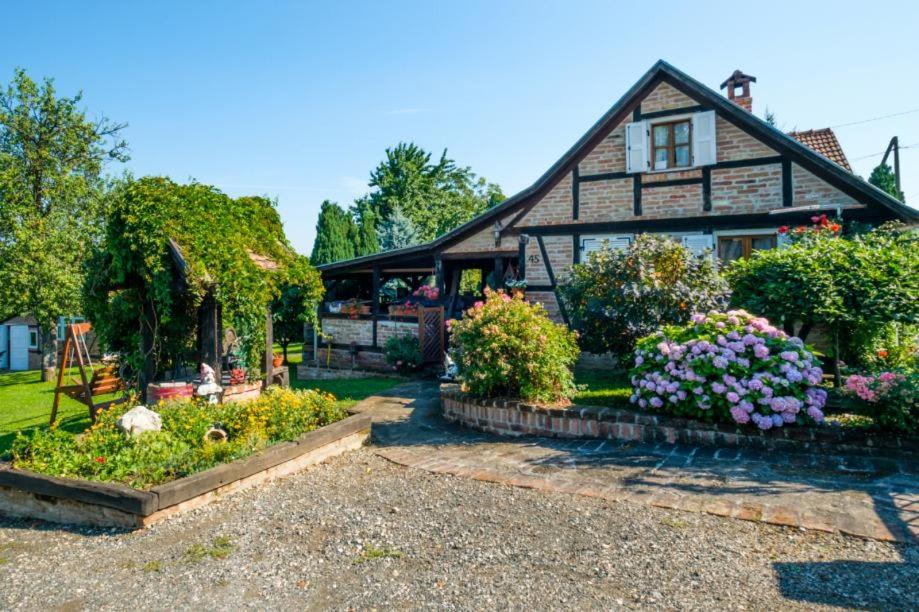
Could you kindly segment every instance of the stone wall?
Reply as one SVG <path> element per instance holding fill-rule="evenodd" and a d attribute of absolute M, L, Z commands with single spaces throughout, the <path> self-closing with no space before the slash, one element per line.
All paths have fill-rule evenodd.
<path fill-rule="evenodd" d="M 650 443 L 661 442 L 691 445 L 752 448 L 772 452 L 826 453 L 830 454 L 847 453 L 913 461 L 919 458 L 919 438 L 907 437 L 828 426 L 792 426 L 763 431 L 753 428 L 703 422 L 618 408 L 575 405 L 567 408 L 548 408 L 513 400 L 478 400 L 462 394 L 457 385 L 442 385 L 441 392 L 444 419 L 484 431 L 509 436 L 531 435 L 548 437 L 614 439 Z"/>

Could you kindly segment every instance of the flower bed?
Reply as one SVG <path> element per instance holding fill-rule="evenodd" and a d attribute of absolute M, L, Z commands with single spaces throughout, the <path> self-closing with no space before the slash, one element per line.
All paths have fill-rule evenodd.
<path fill-rule="evenodd" d="M 80 436 L 58 429 L 34 430 L 28 435 L 20 434 L 12 445 L 13 467 L 56 476 L 97 481 L 115 482 L 137 488 L 147 488 L 244 457 L 279 442 L 295 439 L 302 434 L 344 418 L 346 413 L 336 406 L 332 395 L 311 391 L 294 391 L 272 388 L 255 401 L 210 405 L 197 401 L 177 401 L 156 405 L 162 421 L 162 430 L 146 432 L 136 437 L 128 436 L 117 427 L 116 421 L 128 408 L 121 406 L 103 411 L 94 425 Z M 217 426 L 228 434 L 225 442 L 206 442 L 205 433 Z"/>
<path fill-rule="evenodd" d="M 708 421 L 728 422 L 740 425 L 753 424 L 763 430 L 794 424 L 822 423 L 824 416 L 822 409 L 826 401 L 826 392 L 816 386 L 822 382 L 822 371 L 814 362 L 813 354 L 800 339 L 788 336 L 765 320 L 738 309 L 724 313 L 695 314 L 690 325 L 665 327 L 661 332 L 642 339 L 638 344 L 632 376 L 633 394 L 630 400 L 640 408 Z"/>

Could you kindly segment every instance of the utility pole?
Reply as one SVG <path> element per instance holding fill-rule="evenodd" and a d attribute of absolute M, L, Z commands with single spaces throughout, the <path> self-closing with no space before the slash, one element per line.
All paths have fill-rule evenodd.
<path fill-rule="evenodd" d="M 894 175 L 897 192 L 902 193 L 901 187 L 900 176 L 899 149 L 898 137 L 894 136 L 891 140 L 884 154 L 881 165 L 885 164 L 891 152 L 893 152 L 894 160 Z"/>

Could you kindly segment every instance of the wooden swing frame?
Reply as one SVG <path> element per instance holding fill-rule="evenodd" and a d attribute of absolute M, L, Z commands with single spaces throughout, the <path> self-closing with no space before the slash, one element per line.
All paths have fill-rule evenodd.
<path fill-rule="evenodd" d="M 56 422 L 60 399 L 62 393 L 87 405 L 91 421 L 95 422 L 98 411 L 127 401 L 127 394 L 123 397 L 96 403 L 93 396 L 106 394 L 125 389 L 123 381 L 113 372 L 111 367 L 105 367 L 98 370 L 93 370 L 88 348 L 84 337 L 92 328 L 90 322 L 67 324 L 61 362 L 58 369 L 57 381 L 50 419 L 51 426 Z M 66 384 L 64 379 L 69 368 L 73 366 L 71 354 L 75 357 L 80 376 L 80 384 Z M 87 368 L 91 370 L 91 375 L 87 376 Z"/>

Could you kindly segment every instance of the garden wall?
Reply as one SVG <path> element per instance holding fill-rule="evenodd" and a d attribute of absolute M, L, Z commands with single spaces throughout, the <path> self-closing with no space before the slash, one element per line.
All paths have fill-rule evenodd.
<path fill-rule="evenodd" d="M 618 408 L 574 405 L 566 408 L 548 408 L 513 400 L 480 400 L 464 395 L 457 385 L 441 385 L 443 416 L 449 421 L 492 433 L 515 436 L 526 435 L 566 438 L 590 438 L 650 442 L 678 443 L 687 445 L 743 447 L 781 453 L 792 452 L 837 454 L 853 453 L 861 455 L 919 460 L 919 439 L 867 431 L 829 426 L 791 426 L 763 431 L 753 428 L 739 428 L 731 425 L 706 423 L 689 419 L 652 414 Z"/>
<path fill-rule="evenodd" d="M 294 441 L 275 444 L 254 455 L 145 490 L 139 490 L 116 484 L 55 477 L 13 468 L 8 463 L 0 464 L 0 514 L 44 520 L 59 523 L 111 526 L 131 529 L 148 526 L 176 514 L 208 504 L 225 495 L 290 474 L 344 452 L 358 448 L 369 438 L 371 422 L 369 414 L 358 414 L 304 434 Z"/>

